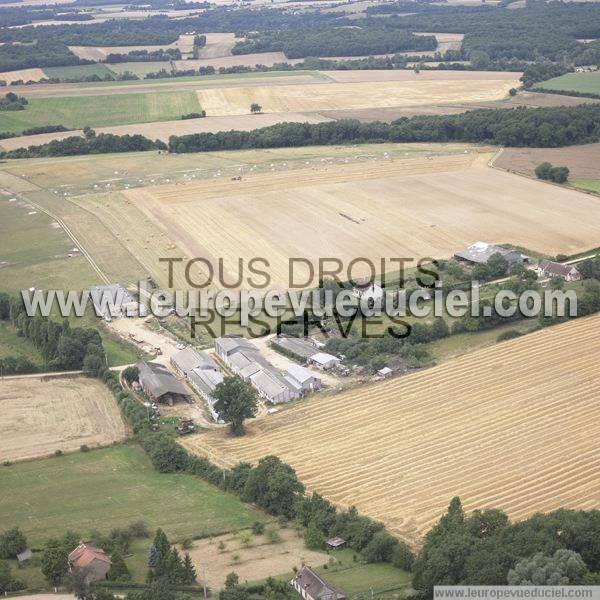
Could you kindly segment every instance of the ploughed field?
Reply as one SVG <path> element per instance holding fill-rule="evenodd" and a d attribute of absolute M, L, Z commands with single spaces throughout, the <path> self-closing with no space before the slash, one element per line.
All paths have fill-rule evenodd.
<path fill-rule="evenodd" d="M 600 372 L 596 361 L 600 351 L 600 314 L 562 324 L 452 360 L 429 370 L 331 396 L 311 399 L 279 414 L 250 425 L 247 436 L 234 439 L 221 430 L 191 437 L 181 441 L 189 450 L 232 464 L 244 459 L 253 462 L 270 453 L 293 465 L 304 484 L 342 506 L 354 505 L 362 512 L 387 524 L 393 532 L 411 543 L 417 543 L 444 511 L 450 499 L 459 494 L 467 510 L 491 507 L 503 508 L 513 519 L 522 519 L 537 511 L 550 511 L 558 508 L 593 509 L 600 504 L 600 405 L 597 400 Z"/>

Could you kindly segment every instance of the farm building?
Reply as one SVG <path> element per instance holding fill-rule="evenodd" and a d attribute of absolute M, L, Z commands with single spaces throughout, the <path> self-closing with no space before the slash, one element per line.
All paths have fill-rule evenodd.
<path fill-rule="evenodd" d="M 506 249 L 499 246 L 480 241 L 478 241 L 464 250 L 455 254 L 453 259 L 473 265 L 482 264 L 486 264 L 492 255 L 497 254 L 502 255 L 507 261 L 509 265 L 520 263 L 529 263 L 529 257 L 519 252 Z"/>
<path fill-rule="evenodd" d="M 290 582 L 296 591 L 306 600 L 346 600 L 346 595 L 341 590 L 332 584 L 328 583 L 313 570 L 307 566 L 303 566 Z"/>
<path fill-rule="evenodd" d="M 259 370 L 252 374 L 248 379 L 251 384 L 257 391 L 259 396 L 275 404 L 285 403 L 295 398 L 299 397 L 300 393 L 282 376 L 272 367 L 268 367 L 262 366 Z"/>
<path fill-rule="evenodd" d="M 347 541 L 342 538 L 338 537 L 333 537 L 335 538 L 328 539 L 326 542 L 327 547 L 331 549 L 336 550 L 342 549 L 346 546 L 346 542 Z"/>
<path fill-rule="evenodd" d="M 181 401 L 190 401 L 190 395 L 188 391 L 180 381 L 164 366 L 158 363 L 152 362 L 142 361 L 136 365 L 139 371 L 139 381 L 143 390 L 151 400 L 172 405 L 176 402 Z"/>
<path fill-rule="evenodd" d="M 389 367 L 385 366 L 377 371 L 377 374 L 383 378 L 390 378 L 393 374 L 393 370 Z"/>
<path fill-rule="evenodd" d="M 17 559 L 19 567 L 27 565 L 31 560 L 33 557 L 33 553 L 31 549 L 27 548 L 27 549 L 17 555 Z"/>
<path fill-rule="evenodd" d="M 230 368 L 240 377 L 251 384 L 257 391 L 259 396 L 273 403 L 279 403 L 286 402 L 299 396 L 299 392 L 261 355 L 257 347 L 243 338 L 225 337 L 215 340 L 215 351 Z"/>
<path fill-rule="evenodd" d="M 355 285 L 353 289 L 354 295 L 360 300 L 370 300 L 377 301 L 383 298 L 384 292 L 379 283 L 371 280 L 360 280 Z"/>
<path fill-rule="evenodd" d="M 172 366 L 182 375 L 186 376 L 195 369 L 210 370 L 218 371 L 218 366 L 216 363 L 207 353 L 190 346 L 178 352 L 171 357 L 170 361 Z"/>
<path fill-rule="evenodd" d="M 314 354 L 316 349 L 314 343 L 304 338 L 299 338 L 282 336 L 278 336 L 271 342 L 275 349 L 279 350 L 292 355 L 300 360 L 305 360 Z"/>
<path fill-rule="evenodd" d="M 337 368 L 341 364 L 341 360 L 337 357 L 327 353 L 320 352 L 311 356 L 308 360 L 309 364 L 312 364 L 321 369 L 326 370 Z"/>
<path fill-rule="evenodd" d="M 215 422 L 219 422 L 220 418 L 214 407 L 215 400 L 212 395 L 217 385 L 223 381 L 224 377 L 222 373 L 218 370 L 197 368 L 187 373 L 187 377 L 190 384 L 202 397 L 205 401 L 208 409 Z"/>
<path fill-rule="evenodd" d="M 123 316 L 137 316 L 139 313 L 139 305 L 127 289 L 120 284 L 111 284 L 107 285 L 101 285 L 91 286 L 89 290 L 90 296 L 90 300 L 95 310 L 97 315 L 105 320 L 109 320 L 113 318 L 119 318 Z"/>
<path fill-rule="evenodd" d="M 86 582 L 88 583 L 105 579 L 112 563 L 103 550 L 92 546 L 81 541 L 77 547 L 68 556 L 68 561 L 70 570 L 86 570 Z"/>
<path fill-rule="evenodd" d="M 304 367 L 297 365 L 293 365 L 288 368 L 285 377 L 285 379 L 302 394 L 307 392 L 319 390 L 322 386 L 321 380 L 309 370 Z"/>
<path fill-rule="evenodd" d="M 551 278 L 559 277 L 569 282 L 574 281 L 578 281 L 582 278 L 580 273 L 576 267 L 547 260 L 540 260 L 536 269 L 537 274 Z"/>
<path fill-rule="evenodd" d="M 228 364 L 231 356 L 243 350 L 253 351 L 258 352 L 258 350 L 254 344 L 242 337 L 222 337 L 215 340 L 215 351 L 218 357 Z"/>

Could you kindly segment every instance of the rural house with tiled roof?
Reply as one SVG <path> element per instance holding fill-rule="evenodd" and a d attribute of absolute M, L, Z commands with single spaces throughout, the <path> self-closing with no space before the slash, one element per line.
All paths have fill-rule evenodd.
<path fill-rule="evenodd" d="M 86 570 L 86 583 L 94 581 L 104 580 L 112 564 L 109 558 L 102 549 L 92 546 L 81 541 L 79 545 L 69 554 L 68 559 L 70 570 Z"/>

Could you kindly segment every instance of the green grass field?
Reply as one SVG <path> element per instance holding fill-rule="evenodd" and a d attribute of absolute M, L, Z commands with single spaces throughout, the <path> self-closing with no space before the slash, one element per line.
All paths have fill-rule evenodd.
<path fill-rule="evenodd" d="M 168 72 L 172 71 L 168 61 L 141 61 L 137 62 L 128 62 L 116 63 L 105 66 L 111 73 L 120 74 L 127 72 L 133 73 L 143 78 L 146 74 L 158 72 L 164 69 Z"/>
<path fill-rule="evenodd" d="M 12 324 L 8 322 L 0 321 L 0 359 L 9 356 L 17 356 L 26 358 L 35 364 L 42 364 L 42 356 L 28 340 L 18 335 Z"/>
<path fill-rule="evenodd" d="M 569 92 L 574 92 L 600 94 L 600 72 L 593 72 L 591 73 L 569 73 L 543 82 L 536 85 L 536 89 L 549 90 L 555 90 Z"/>
<path fill-rule="evenodd" d="M 0 488 L 6 493 L 0 494 L 0 531 L 18 525 L 26 534 L 31 545 L 39 545 L 52 536 L 58 536 L 71 529 L 84 536 L 93 530 L 104 532 L 143 518 L 152 530 L 161 526 L 172 541 L 247 528 L 256 520 L 267 521 L 267 516 L 229 494 L 221 491 L 198 478 L 187 475 L 160 474 L 154 470 L 147 456 L 140 448 L 133 446 L 116 446 L 111 448 L 16 464 L 8 467 L 0 467 Z"/>
<path fill-rule="evenodd" d="M 79 65 L 60 67 L 51 67 L 43 69 L 48 78 L 57 78 L 62 80 L 97 75 L 101 77 L 108 75 L 113 75 L 112 71 L 107 68 L 104 64 L 94 63 L 95 64 L 83 65 Z"/>
<path fill-rule="evenodd" d="M 0 111 L 0 131 L 19 133 L 28 128 L 36 126 L 61 124 L 71 129 L 79 129 L 87 126 L 96 127 L 148 122 L 176 119 L 185 114 L 199 111 L 200 107 L 196 94 L 192 91 L 175 92 L 141 93 L 88 96 L 74 96 L 39 98 L 32 98 L 24 111 Z"/>
<path fill-rule="evenodd" d="M 588 191 L 594 192 L 600 194 L 600 179 L 572 179 L 568 182 L 574 187 Z"/>

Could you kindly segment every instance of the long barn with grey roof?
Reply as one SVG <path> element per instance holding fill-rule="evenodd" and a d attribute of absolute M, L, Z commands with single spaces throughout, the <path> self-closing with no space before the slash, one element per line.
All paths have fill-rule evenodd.
<path fill-rule="evenodd" d="M 181 401 L 190 401 L 190 394 L 187 389 L 164 365 L 154 362 L 141 361 L 137 365 L 139 373 L 139 381 L 143 390 L 151 400 L 172 405 L 176 402 Z"/>

